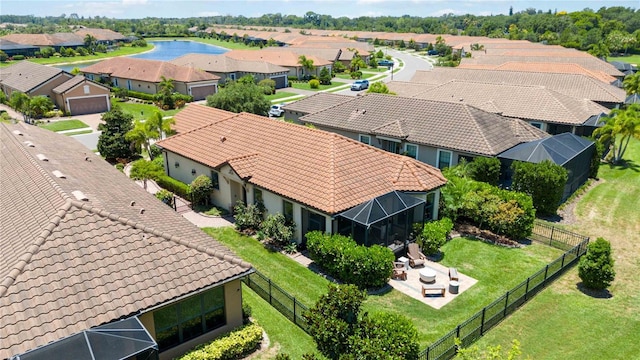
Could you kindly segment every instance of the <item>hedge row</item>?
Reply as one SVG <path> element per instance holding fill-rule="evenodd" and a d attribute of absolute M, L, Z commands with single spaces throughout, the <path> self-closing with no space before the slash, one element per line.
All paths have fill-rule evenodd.
<path fill-rule="evenodd" d="M 155 179 L 158 185 L 163 188 L 179 196 L 184 198 L 188 198 L 189 190 L 189 185 L 172 178 L 166 175 L 160 175 Z"/>
<path fill-rule="evenodd" d="M 251 353 L 256 350 L 262 340 L 262 336 L 263 332 L 262 328 L 255 324 L 251 324 L 234 331 L 209 343 L 200 345 L 193 350 L 177 359 L 180 360 L 216 360 L 239 359 Z"/>
<path fill-rule="evenodd" d="M 308 248 L 311 258 L 332 276 L 346 283 L 353 284 L 362 289 L 379 288 L 385 285 L 391 277 L 395 256 L 390 249 L 377 245 L 369 247 L 357 245 L 353 239 L 339 235 L 330 235 L 317 231 L 306 233 Z"/>

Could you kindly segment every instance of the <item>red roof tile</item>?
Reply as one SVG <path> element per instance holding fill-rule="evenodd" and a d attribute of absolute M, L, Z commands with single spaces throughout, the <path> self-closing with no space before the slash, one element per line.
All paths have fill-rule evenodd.
<path fill-rule="evenodd" d="M 219 77 L 201 70 L 185 66 L 180 66 L 167 62 L 154 60 L 140 59 L 125 57 L 115 57 L 100 62 L 81 69 L 81 72 L 95 74 L 107 74 L 112 77 L 116 77 L 156 83 L 161 81 L 162 75 L 166 78 L 182 82 L 192 82 L 218 80 Z"/>

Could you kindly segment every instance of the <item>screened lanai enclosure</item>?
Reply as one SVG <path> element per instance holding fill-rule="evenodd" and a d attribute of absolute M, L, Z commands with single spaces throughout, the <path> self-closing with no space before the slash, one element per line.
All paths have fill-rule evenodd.
<path fill-rule="evenodd" d="M 158 346 L 154 340 L 136 317 L 110 323 L 86 330 L 19 355 L 13 356 L 10 360 L 42 360 L 63 359 L 86 360 L 158 360 Z"/>
<path fill-rule="evenodd" d="M 358 244 L 370 246 L 375 244 L 388 247 L 395 252 L 403 251 L 408 243 L 413 223 L 419 222 L 424 225 L 425 207 L 425 199 L 397 191 L 393 191 L 354 207 L 337 215 L 338 233 L 345 236 L 351 236 Z"/>

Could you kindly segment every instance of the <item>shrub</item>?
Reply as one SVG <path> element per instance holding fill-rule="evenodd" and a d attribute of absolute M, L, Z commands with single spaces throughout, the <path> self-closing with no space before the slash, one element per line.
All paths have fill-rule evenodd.
<path fill-rule="evenodd" d="M 6 62 L 8 60 L 8 56 L 4 51 L 0 50 L 0 62 Z"/>
<path fill-rule="evenodd" d="M 264 79 L 259 82 L 258 81 L 258 86 L 260 86 L 263 88 L 265 96 L 266 95 L 270 95 L 275 94 L 276 90 L 275 88 L 276 84 L 275 80 L 269 79 Z"/>
<path fill-rule="evenodd" d="M 173 198 L 174 194 L 173 193 L 169 191 L 164 189 L 160 189 L 159 191 L 155 193 L 155 197 L 163 202 L 169 206 L 173 206 Z"/>
<path fill-rule="evenodd" d="M 13 60 L 24 60 L 25 58 L 25 56 L 23 55 L 15 55 L 11 58 L 13 58 Z"/>
<path fill-rule="evenodd" d="M 418 332 L 415 326 L 409 319 L 402 315 L 393 313 L 374 313 L 363 317 L 359 324 L 356 334 L 350 338 L 350 347 L 356 350 L 359 359 L 418 359 L 418 355 L 420 351 L 418 340 Z"/>
<path fill-rule="evenodd" d="M 350 72 L 350 77 L 353 79 L 360 79 L 362 76 L 362 71 L 358 70 L 356 71 L 354 71 Z"/>
<path fill-rule="evenodd" d="M 514 190 L 523 192 L 530 195 L 532 198 L 534 206 L 539 213 L 546 215 L 551 215 L 556 213 L 557 209 L 560 204 L 568 177 L 566 169 L 559 165 L 555 164 L 548 160 L 537 164 L 517 161 L 512 164 L 512 168 L 514 172 L 512 187 Z"/>
<path fill-rule="evenodd" d="M 331 75 L 329 71 L 326 67 L 323 67 L 320 73 L 319 79 L 321 84 L 326 85 L 330 85 L 331 83 Z"/>
<path fill-rule="evenodd" d="M 346 68 L 346 67 L 343 63 L 339 61 L 335 61 L 332 67 L 332 71 L 336 73 L 341 73 L 345 72 Z"/>
<path fill-rule="evenodd" d="M 211 180 L 208 176 L 204 175 L 200 175 L 194 179 L 189 186 L 189 193 L 194 204 L 194 205 L 203 204 L 208 204 L 210 194 L 213 189 L 213 185 Z"/>
<path fill-rule="evenodd" d="M 262 340 L 262 336 L 263 332 L 262 328 L 255 324 L 251 324 L 238 329 L 222 337 L 205 344 L 196 346 L 193 350 L 178 358 L 178 360 L 221 360 L 242 358 L 256 350 Z"/>
<path fill-rule="evenodd" d="M 383 287 L 391 276 L 393 263 L 395 256 L 390 249 L 377 245 L 369 247 L 357 245 L 353 239 L 339 235 L 330 235 L 315 231 L 306 234 L 307 240 L 307 245 L 311 258 L 331 275 L 346 283 L 353 284 L 363 289 Z"/>
<path fill-rule="evenodd" d="M 294 227 L 286 225 L 286 220 L 283 214 L 278 213 L 274 215 L 269 215 L 266 220 L 261 223 L 260 228 L 264 235 L 270 238 L 279 245 L 284 246 L 288 245 L 292 241 L 294 233 Z"/>
<path fill-rule="evenodd" d="M 147 46 L 147 42 L 143 39 L 140 39 L 132 41 L 131 46 L 134 47 L 145 47 Z"/>
<path fill-rule="evenodd" d="M 141 92 L 129 90 L 125 90 L 127 91 L 127 96 L 134 98 L 142 99 L 143 100 L 154 101 L 156 97 L 155 96 L 154 94 L 149 94 Z"/>
<path fill-rule="evenodd" d="M 499 182 L 500 170 L 500 160 L 496 158 L 490 157 L 476 157 L 468 165 L 469 175 L 473 180 L 484 182 L 497 186 Z"/>
<path fill-rule="evenodd" d="M 126 166 L 122 163 L 117 163 L 116 165 L 115 163 L 115 168 L 121 172 L 124 172 L 124 167 Z"/>
<path fill-rule="evenodd" d="M 320 84 L 319 80 L 313 79 L 309 81 L 309 85 L 311 89 L 318 89 Z"/>
<path fill-rule="evenodd" d="M 167 190 L 172 192 L 177 195 L 184 198 L 188 198 L 189 190 L 189 185 L 165 175 L 160 175 L 155 179 L 158 185 L 163 188 Z"/>
<path fill-rule="evenodd" d="M 163 159 L 160 155 L 162 154 L 162 150 L 155 144 L 153 144 L 149 146 L 150 151 L 149 155 L 154 161 L 158 161 L 160 166 L 164 168 L 164 164 Z M 160 160 L 155 160 L 158 159 Z"/>
<path fill-rule="evenodd" d="M 581 258 L 578 267 L 579 275 L 584 285 L 588 288 L 599 290 L 603 290 L 610 286 L 615 277 L 614 260 L 611 254 L 611 244 L 603 238 L 599 237 L 596 241 L 588 245 L 587 253 Z"/>
<path fill-rule="evenodd" d="M 247 324 L 250 322 L 250 318 L 252 315 L 252 309 L 250 305 L 243 300 L 242 307 L 243 324 Z"/>
<path fill-rule="evenodd" d="M 416 241 L 420 246 L 425 254 L 430 255 L 437 253 L 442 245 L 444 245 L 453 227 L 453 222 L 448 218 L 443 218 L 443 219 L 426 223 L 421 233 L 418 234 Z"/>
<path fill-rule="evenodd" d="M 243 202 L 239 200 L 236 204 L 234 208 L 234 212 L 235 224 L 236 229 L 243 232 L 248 230 L 253 232 L 260 228 L 263 218 L 263 213 L 257 205 L 251 204 L 247 206 Z"/>
<path fill-rule="evenodd" d="M 589 178 L 597 179 L 599 169 L 600 165 L 604 152 L 604 144 L 599 141 L 595 141 L 595 147 L 593 155 L 591 161 L 590 165 Z"/>

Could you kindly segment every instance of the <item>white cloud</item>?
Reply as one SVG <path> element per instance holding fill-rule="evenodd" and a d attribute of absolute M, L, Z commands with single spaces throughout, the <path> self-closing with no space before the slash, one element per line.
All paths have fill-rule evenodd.
<path fill-rule="evenodd" d="M 148 3 L 148 0 L 122 0 L 122 5 L 128 6 L 129 5 L 144 5 Z"/>

